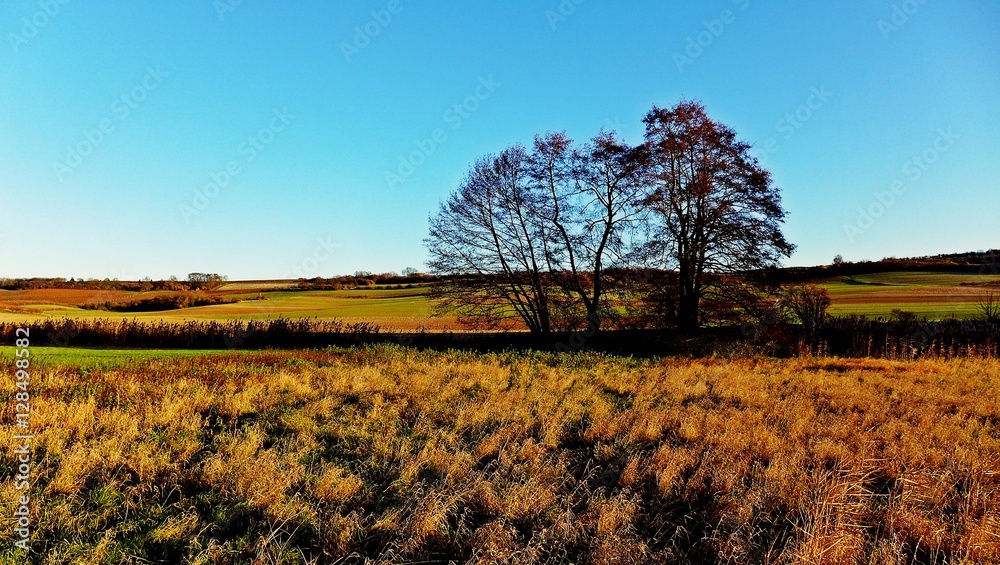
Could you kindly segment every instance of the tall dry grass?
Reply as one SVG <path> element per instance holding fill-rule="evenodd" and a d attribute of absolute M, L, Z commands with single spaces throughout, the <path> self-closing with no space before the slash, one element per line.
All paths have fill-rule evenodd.
<path fill-rule="evenodd" d="M 346 563 L 351 562 L 610 563 L 1000 563 L 1000 361 L 968 360 L 901 362 L 839 359 L 638 361 L 592 355 L 430 353 L 382 346 L 319 352 L 263 352 L 138 361 L 116 367 L 50 366 L 37 370 L 34 382 L 35 474 L 34 563 Z M 1 498 L 9 509 L 14 499 L 11 450 L 3 450 Z M 18 563 L 9 526 L 0 529 L 1 559 Z M 12 404 L 4 403 L 3 433 L 11 435 Z M 13 379 L 6 379 L 2 393 L 11 396 Z M 3 362 L 0 372 L 13 375 L 12 364 Z"/>

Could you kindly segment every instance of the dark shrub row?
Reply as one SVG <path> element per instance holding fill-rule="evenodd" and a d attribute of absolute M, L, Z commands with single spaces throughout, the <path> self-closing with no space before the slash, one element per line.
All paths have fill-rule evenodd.
<path fill-rule="evenodd" d="M 799 326 L 780 324 L 759 327 L 733 326 L 706 328 L 693 335 L 676 331 L 632 330 L 605 331 L 593 337 L 580 332 L 539 336 L 524 332 L 502 333 L 386 333 L 372 323 L 347 323 L 340 321 L 283 318 L 245 321 L 190 321 L 181 323 L 99 319 L 91 320 L 52 320 L 22 325 L 11 323 L 0 323 L 0 342 L 12 345 L 17 327 L 29 327 L 33 344 L 39 346 L 74 346 L 213 349 L 316 348 L 383 343 L 396 343 L 423 349 L 461 349 L 479 351 L 521 350 L 544 350 L 566 352 L 585 350 L 642 357 L 676 355 L 703 356 L 749 355 L 788 356 L 807 354 L 846 357 L 871 357 L 897 359 L 913 359 L 927 356 L 944 357 L 1000 357 L 1000 324 L 983 321 L 948 320 L 939 322 L 872 320 L 860 317 L 833 318 L 820 329 L 816 343 L 810 348 Z"/>
<path fill-rule="evenodd" d="M 80 306 L 85 309 L 121 312 L 152 312 L 172 310 L 193 307 L 239 302 L 239 299 L 228 296 L 211 296 L 200 294 L 184 293 L 158 296 L 137 300 L 109 301 L 94 303 L 88 303 Z"/>
<path fill-rule="evenodd" d="M 113 320 L 109 319 L 77 320 L 66 318 L 58 320 L 39 321 L 28 324 L 0 323 L 0 338 L 5 343 L 13 343 L 15 331 L 19 328 L 29 328 L 33 346 L 66 346 L 213 349 L 313 348 L 329 346 L 350 346 L 369 342 L 379 335 L 379 327 L 368 323 L 350 324 L 338 321 L 276 319 L 239 321 L 189 321 L 178 323 L 161 321 L 151 322 L 128 319 Z"/>
<path fill-rule="evenodd" d="M 821 354 L 848 357 L 876 357 L 898 359 L 911 359 L 926 356 L 955 357 L 973 356 L 1000 357 L 1000 325 L 986 320 L 965 320 L 951 319 L 942 321 L 869 319 L 857 316 L 830 319 L 826 322 L 819 332 Z"/>

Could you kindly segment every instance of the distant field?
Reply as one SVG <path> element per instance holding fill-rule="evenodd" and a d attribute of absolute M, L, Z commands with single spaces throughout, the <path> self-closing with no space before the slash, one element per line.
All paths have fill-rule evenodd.
<path fill-rule="evenodd" d="M 446 317 L 432 317 L 433 302 L 427 298 L 427 288 L 326 291 L 292 291 L 280 290 L 239 292 L 241 283 L 231 283 L 214 292 L 245 299 L 241 302 L 158 312 L 124 313 L 84 309 L 83 304 L 108 301 L 137 300 L 165 293 L 147 292 L 56 290 L 0 291 L 0 321 L 27 321 L 54 317 L 91 318 L 121 318 L 170 321 L 201 320 L 263 319 L 271 317 L 337 319 L 349 322 L 370 321 L 386 329 L 405 330 L 433 330 L 460 329 L 455 319 Z M 255 300 L 260 295 L 266 300 Z"/>
<path fill-rule="evenodd" d="M 911 272 L 899 272 L 855 276 L 851 279 L 822 281 L 820 285 L 828 290 L 832 300 L 831 315 L 858 314 L 868 316 L 888 316 L 895 309 L 914 312 L 920 316 L 938 320 L 952 317 L 966 318 L 978 316 L 977 303 L 991 288 L 983 286 L 959 286 L 964 283 L 982 284 L 997 281 L 997 275 L 981 275 Z M 992 287 L 995 291 L 1000 292 L 1000 287 Z"/>
<path fill-rule="evenodd" d="M 244 281 L 229 283 L 211 293 L 244 300 L 240 302 L 157 312 L 121 313 L 84 309 L 83 305 L 111 301 L 138 300 L 170 293 L 85 290 L 48 290 L 0 291 L 0 321 L 20 322 L 49 318 L 120 318 L 175 321 L 198 320 L 266 319 L 270 317 L 340 319 L 349 322 L 370 321 L 387 330 L 461 330 L 457 320 L 449 317 L 432 317 L 434 303 L 427 295 L 428 287 L 330 291 L 290 291 L 288 281 Z M 937 320 L 951 317 L 968 318 L 977 316 L 977 303 L 990 288 L 1000 291 L 1000 287 L 964 286 L 998 281 L 998 276 L 917 272 L 899 272 L 866 275 L 818 282 L 830 292 L 833 303 L 830 313 L 838 315 L 888 316 L 895 309 L 914 312 L 919 316 Z"/>

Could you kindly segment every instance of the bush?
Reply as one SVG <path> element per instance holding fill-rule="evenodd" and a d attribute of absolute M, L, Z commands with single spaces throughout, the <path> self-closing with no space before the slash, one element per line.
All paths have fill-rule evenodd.
<path fill-rule="evenodd" d="M 830 297 L 825 289 L 812 285 L 798 285 L 786 289 L 782 301 L 783 305 L 791 311 L 795 316 L 801 322 L 807 343 L 811 348 L 815 346 L 817 335 L 827 317 L 827 312 L 831 304 Z"/>
<path fill-rule="evenodd" d="M 125 301 L 107 301 L 99 303 L 85 304 L 81 307 L 86 309 L 119 312 L 151 312 L 173 310 L 194 307 L 239 302 L 236 298 L 220 296 L 212 296 L 184 293 L 186 294 L 164 295 L 137 300 Z"/>

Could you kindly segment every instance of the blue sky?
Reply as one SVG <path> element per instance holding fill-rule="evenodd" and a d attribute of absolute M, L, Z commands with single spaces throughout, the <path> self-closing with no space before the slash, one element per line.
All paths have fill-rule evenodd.
<path fill-rule="evenodd" d="M 1000 5 L 992 1 L 928 0 L 845 2 L 730 0 L 687 2 L 552 0 L 475 3 L 452 1 L 264 2 L 260 0 L 184 0 L 150 3 L 8 0 L 0 8 L 0 169 L 0 276 L 163 277 L 197 271 L 221 272 L 234 279 L 314 276 L 423 267 L 427 220 L 477 157 L 548 130 L 565 130 L 578 141 L 615 127 L 631 142 L 641 140 L 641 118 L 650 107 L 695 98 L 750 142 L 783 191 L 788 217 L 786 235 L 799 249 L 787 264 L 828 263 L 836 253 L 852 260 L 1000 248 L 1000 118 L 996 96 L 1000 89 Z"/>

